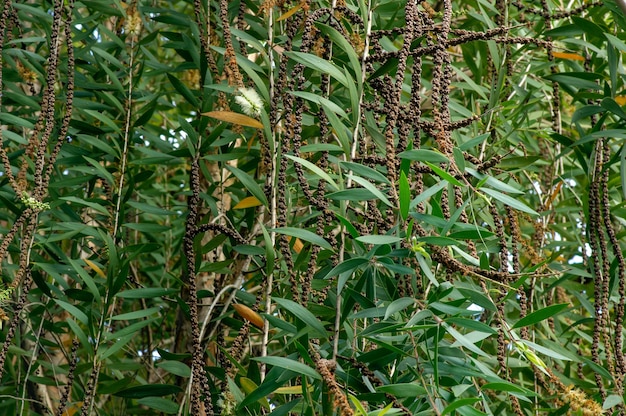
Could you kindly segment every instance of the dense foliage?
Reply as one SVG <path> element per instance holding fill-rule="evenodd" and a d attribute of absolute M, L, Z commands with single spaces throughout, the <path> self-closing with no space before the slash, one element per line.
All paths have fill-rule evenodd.
<path fill-rule="evenodd" d="M 0 161 L 0 247 L 1 287 L 0 414 L 352 415 L 624 414 L 624 350 L 626 174 L 624 56 L 626 20 L 614 2 L 572 1 L 447 0 L 193 1 L 3 0 L 0 18 Z"/>

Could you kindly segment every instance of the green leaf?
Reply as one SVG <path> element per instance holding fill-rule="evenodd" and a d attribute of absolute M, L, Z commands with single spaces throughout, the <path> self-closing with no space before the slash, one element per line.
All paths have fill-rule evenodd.
<path fill-rule="evenodd" d="M 342 225 L 344 226 L 349 233 L 352 238 L 356 238 L 360 235 L 359 234 L 355 226 L 346 218 L 342 216 L 337 214 L 337 217 Z"/>
<path fill-rule="evenodd" d="M 534 397 L 538 395 L 533 391 L 509 382 L 502 381 L 500 382 L 493 382 L 484 384 L 481 388 L 484 390 L 494 390 L 497 392 L 502 391 L 510 393 L 514 393 L 520 395 L 528 397 Z"/>
<path fill-rule="evenodd" d="M 275 258 L 275 254 L 271 236 L 266 228 L 263 224 L 259 224 L 263 234 L 263 239 L 265 247 L 266 265 L 266 273 L 269 275 L 274 272 Z"/>
<path fill-rule="evenodd" d="M 116 297 L 128 299 L 155 298 L 172 295 L 178 293 L 179 291 L 178 289 L 158 288 L 141 288 L 139 289 L 132 289 L 117 293 Z"/>
<path fill-rule="evenodd" d="M 101 112 L 86 109 L 82 111 L 99 121 L 104 125 L 110 128 L 114 132 L 120 132 L 120 126 L 113 120 Z"/>
<path fill-rule="evenodd" d="M 602 86 L 596 82 L 594 82 L 602 77 L 598 74 L 594 74 L 582 72 L 568 72 L 566 73 L 560 73 L 546 76 L 545 78 L 549 80 L 554 81 L 566 87 L 579 89 L 600 90 Z"/>
<path fill-rule="evenodd" d="M 266 206 L 268 206 L 268 202 L 266 197 L 260 186 L 258 184 L 252 177 L 240 169 L 230 165 L 226 165 L 226 168 L 231 171 L 250 193 L 260 201 Z"/>
<path fill-rule="evenodd" d="M 410 208 L 414 208 L 420 203 L 424 202 L 434 195 L 440 191 L 448 185 L 446 181 L 441 181 L 425 190 L 415 198 L 411 201 Z"/>
<path fill-rule="evenodd" d="M 76 336 L 80 341 L 82 347 L 86 349 L 91 356 L 94 352 L 93 349 L 93 344 L 89 340 L 88 336 L 74 319 L 68 318 L 65 322 L 67 323 L 71 330 Z"/>
<path fill-rule="evenodd" d="M 544 165 L 548 162 L 541 160 L 541 156 L 535 155 L 530 156 L 509 157 L 502 160 L 498 163 L 498 167 L 507 170 L 520 169 L 526 167 L 530 165 Z"/>
<path fill-rule="evenodd" d="M 402 220 L 406 220 L 409 216 L 410 200 L 410 186 L 407 178 L 404 172 L 405 171 L 401 171 L 399 181 L 399 195 L 400 213 Z"/>
<path fill-rule="evenodd" d="M 571 123 L 577 123 L 581 120 L 585 119 L 596 114 L 606 111 L 606 109 L 602 107 L 595 105 L 587 105 L 577 109 L 572 116 Z"/>
<path fill-rule="evenodd" d="M 454 161 L 460 172 L 462 173 L 466 171 L 465 160 L 463 153 L 458 147 L 454 147 L 453 149 L 453 153 Z"/>
<path fill-rule="evenodd" d="M 331 62 L 312 54 L 293 51 L 285 51 L 284 54 L 295 61 L 300 63 L 307 67 L 329 75 L 345 86 L 348 86 L 348 81 L 341 69 Z"/>
<path fill-rule="evenodd" d="M 497 330 L 482 322 L 472 319 L 465 318 L 459 317 L 451 317 L 446 319 L 446 322 L 472 330 L 482 332 L 489 334 L 496 334 Z"/>
<path fill-rule="evenodd" d="M 625 200 L 626 200 L 626 144 L 625 144 L 621 146 L 620 155 L 620 177 L 622 194 Z"/>
<path fill-rule="evenodd" d="M 471 168 L 466 168 L 466 171 L 481 181 L 481 185 L 486 184 L 499 191 L 503 192 L 519 194 L 524 194 L 524 192 L 495 178 L 491 176 L 485 175 Z"/>
<path fill-rule="evenodd" d="M 484 142 L 490 135 L 490 133 L 485 133 L 483 134 L 478 136 L 465 142 L 458 147 L 462 151 L 466 151 Z"/>
<path fill-rule="evenodd" d="M 488 357 L 488 355 L 480 349 L 469 340 L 463 335 L 456 330 L 451 326 L 444 322 L 442 324 L 446 330 L 458 343 L 474 353 L 484 357 Z"/>
<path fill-rule="evenodd" d="M 318 95 L 311 93 L 303 91 L 290 91 L 291 94 L 295 96 L 317 104 L 325 109 L 325 111 L 329 111 L 336 114 L 345 119 L 349 118 L 348 117 L 344 110 L 336 104 L 328 99 Z"/>
<path fill-rule="evenodd" d="M 114 65 L 119 69 L 126 69 L 126 66 L 122 64 L 119 60 L 109 53 L 100 48 L 99 48 L 95 46 L 91 46 L 91 51 L 98 55 L 110 63 Z"/>
<path fill-rule="evenodd" d="M 560 360 L 569 361 L 574 361 L 569 357 L 564 355 L 557 352 L 552 349 L 548 348 L 530 341 L 524 340 L 520 340 L 520 342 L 529 347 L 533 350 L 546 356 Z"/>
<path fill-rule="evenodd" d="M 442 411 L 441 416 L 444 416 L 451 413 L 460 408 L 466 406 L 470 406 L 477 402 L 483 400 L 479 397 L 472 397 L 468 398 L 455 399 L 453 403 L 450 404 Z"/>
<path fill-rule="evenodd" d="M 348 393 L 350 400 L 353 404 L 359 413 L 359 416 L 367 416 L 368 414 L 366 410 L 360 400 L 353 395 Z"/>
<path fill-rule="evenodd" d="M 422 253 L 418 252 L 414 254 L 419 263 L 421 272 L 424 273 L 430 282 L 432 284 L 436 287 L 438 287 L 439 283 L 433 273 L 431 269 L 432 265 L 432 262 L 429 255 L 425 251 Z"/>
<path fill-rule="evenodd" d="M 88 325 L 89 319 L 85 313 L 75 306 L 65 301 L 57 299 L 52 300 L 59 305 L 71 315 L 83 324 Z"/>
<path fill-rule="evenodd" d="M 167 360 L 156 363 L 156 367 L 164 370 L 168 372 L 177 376 L 187 378 L 191 376 L 191 371 L 190 367 L 186 364 L 182 362 L 178 361 L 171 361 Z"/>
<path fill-rule="evenodd" d="M 360 177 L 348 174 L 346 176 L 359 184 L 369 191 L 379 200 L 391 207 L 393 206 L 386 196 L 383 193 L 367 180 Z"/>
<path fill-rule="evenodd" d="M 104 4 L 98 0 L 81 0 L 81 2 L 90 9 L 101 12 L 106 16 L 117 16 L 121 17 L 124 16 L 123 9 L 119 2 L 119 0 L 115 0 L 111 2 Z M 102 26 L 104 25 L 100 25 L 99 30 L 109 34 L 109 38 L 113 37 L 111 33 Z"/>
<path fill-rule="evenodd" d="M 275 297 L 271 299 L 280 306 L 283 310 L 292 314 L 313 330 L 313 336 L 323 339 L 327 338 L 326 330 L 320 321 L 308 310 L 301 305 L 288 299 L 277 298 Z"/>
<path fill-rule="evenodd" d="M 173 211 L 161 208 L 148 203 L 139 202 L 135 201 L 127 201 L 126 203 L 130 206 L 136 209 L 140 212 L 145 213 L 164 216 L 167 215 L 175 215 L 177 214 Z"/>
<path fill-rule="evenodd" d="M 93 295 L 96 302 L 100 304 L 101 298 L 100 293 L 97 285 L 94 280 L 78 261 L 73 259 L 69 259 L 70 263 L 74 269 L 78 274 L 85 284 L 89 290 Z"/>
<path fill-rule="evenodd" d="M 342 167 L 361 177 L 366 178 L 389 185 L 391 184 L 389 180 L 381 173 L 376 170 L 366 166 L 357 163 L 349 162 L 345 162 L 343 161 L 339 163 Z"/>
<path fill-rule="evenodd" d="M 363 188 L 350 188 L 327 194 L 326 195 L 329 199 L 339 201 L 362 201 L 373 200 L 377 198 L 370 190 Z"/>
<path fill-rule="evenodd" d="M 170 226 L 154 223 L 145 222 L 141 223 L 126 223 L 122 224 L 123 227 L 131 229 L 137 231 L 150 234 L 156 234 L 166 232 L 172 229 Z"/>
<path fill-rule="evenodd" d="M 443 163 L 449 163 L 450 161 L 445 155 L 439 152 L 431 150 L 425 149 L 414 149 L 401 152 L 397 155 L 399 158 L 413 160 L 422 162 Z"/>
<path fill-rule="evenodd" d="M 460 241 L 452 238 L 436 236 L 428 236 L 424 237 L 421 237 L 417 239 L 419 242 L 423 242 L 428 244 L 442 246 L 448 246 L 459 245 Z"/>
<path fill-rule="evenodd" d="M 110 184 L 115 184 L 115 181 L 111 173 L 101 165 L 102 164 L 94 159 L 84 156 L 83 157 L 95 170 L 101 177 L 106 179 Z"/>
<path fill-rule="evenodd" d="M 137 399 L 155 396 L 161 397 L 173 394 L 177 394 L 183 390 L 179 386 L 166 384 L 149 384 L 147 385 L 134 386 L 117 392 L 113 394 L 114 396 Z"/>
<path fill-rule="evenodd" d="M 337 276 L 348 271 L 353 271 L 359 268 L 358 267 L 369 262 L 369 260 L 363 257 L 356 257 L 351 259 L 345 260 L 340 263 L 334 267 L 324 277 L 324 279 L 329 279 L 333 277 Z"/>
<path fill-rule="evenodd" d="M 200 108 L 200 103 L 189 88 L 181 81 L 176 77 L 169 73 L 166 74 L 166 75 L 176 91 L 182 95 L 185 99 L 190 104 L 195 108 Z"/>
<path fill-rule="evenodd" d="M 389 384 L 376 387 L 376 390 L 385 393 L 391 394 L 395 396 L 400 398 L 407 397 L 417 397 L 422 396 L 427 394 L 427 390 L 418 383 L 401 383 L 397 384 Z"/>
<path fill-rule="evenodd" d="M 82 205 L 89 207 L 102 214 L 108 217 L 110 216 L 110 212 L 104 207 L 102 203 L 106 201 L 100 201 L 101 203 L 92 202 L 79 198 L 71 196 L 66 197 L 60 197 L 59 200 L 63 200 L 74 203 Z"/>
<path fill-rule="evenodd" d="M 31 122 L 25 119 L 6 112 L 0 112 L 0 121 L 2 121 L 6 124 L 13 125 L 30 129 L 34 129 L 34 124 Z"/>
<path fill-rule="evenodd" d="M 320 380 L 322 379 L 318 372 L 314 369 L 300 362 L 284 357 L 270 356 L 265 357 L 253 357 L 252 359 L 256 361 L 271 365 L 275 367 L 283 368 L 287 370 L 296 372 L 301 375 L 310 377 L 316 379 Z"/>
<path fill-rule="evenodd" d="M 123 337 L 127 335 L 137 334 L 141 329 L 157 321 L 160 317 L 152 317 L 154 318 L 143 319 L 136 322 L 114 332 L 106 333 L 103 339 L 114 342 L 120 337 Z"/>
<path fill-rule="evenodd" d="M 607 39 L 609 43 L 622 52 L 626 52 L 626 43 L 617 37 L 608 33 L 605 31 L 603 31 L 603 34 Z"/>
<path fill-rule="evenodd" d="M 303 145 L 300 149 L 300 153 L 317 152 L 321 152 L 325 151 L 332 152 L 342 152 L 342 148 L 335 144 L 327 143 L 314 143 L 310 144 Z"/>
<path fill-rule="evenodd" d="M 328 273 L 324 278 L 326 280 L 338 275 L 340 276 L 337 283 L 337 292 L 340 294 L 346 282 L 353 273 L 364 264 L 366 264 L 370 261 L 366 258 L 358 257 L 345 260 L 337 265 L 332 269 Z"/>
<path fill-rule="evenodd" d="M 285 154 L 284 156 L 302 165 L 314 173 L 318 176 L 325 181 L 336 190 L 340 190 L 340 188 L 334 180 L 323 170 L 313 163 L 299 157 L 291 155 Z"/>
<path fill-rule="evenodd" d="M 607 97 L 606 97 L 602 100 L 601 105 L 601 107 L 609 111 L 617 116 L 622 120 L 626 120 L 626 113 L 622 108 L 614 99 Z"/>
<path fill-rule="evenodd" d="M 411 305 L 415 304 L 416 300 L 412 298 L 403 297 L 395 300 L 388 305 L 385 313 L 384 320 L 387 320 L 391 316 L 396 313 L 406 308 Z"/>
<path fill-rule="evenodd" d="M 165 398 L 159 397 L 143 397 L 145 398 L 138 399 L 137 403 L 151 408 L 163 413 L 172 414 L 178 413 L 180 406 L 179 404 L 171 400 Z"/>
<path fill-rule="evenodd" d="M 522 318 L 515 323 L 512 327 L 512 329 L 533 325 L 544 320 L 554 316 L 563 310 L 569 307 L 569 304 L 558 304 L 552 305 L 547 307 L 533 312 Z"/>
<path fill-rule="evenodd" d="M 423 162 L 432 169 L 434 173 L 444 180 L 455 186 L 464 186 L 463 184 L 447 172 L 440 168 L 428 162 Z"/>
<path fill-rule="evenodd" d="M 316 22 L 316 26 L 331 39 L 334 45 L 338 45 L 347 55 L 350 62 L 350 66 L 357 80 L 361 80 L 361 62 L 353 46 L 344 35 L 334 28 L 319 22 Z M 352 81 L 353 80 L 347 77 L 348 81 Z"/>
<path fill-rule="evenodd" d="M 160 307 L 153 307 L 146 309 L 141 309 L 136 311 L 124 313 L 112 316 L 110 319 L 113 320 L 132 320 L 144 318 L 154 314 L 158 314 L 161 309 Z"/>
<path fill-rule="evenodd" d="M 603 410 L 607 410 L 624 403 L 622 396 L 614 394 L 610 394 L 612 395 L 607 396 L 603 403 L 602 408 Z"/>
<path fill-rule="evenodd" d="M 19 39 L 15 39 L 8 42 L 6 43 L 8 44 L 37 43 L 45 42 L 46 38 L 44 37 L 36 36 L 34 37 L 20 37 Z"/>
<path fill-rule="evenodd" d="M 393 244 L 402 241 L 401 237 L 386 235 L 367 235 L 361 236 L 355 239 L 363 243 L 377 245 L 389 244 Z"/>
<path fill-rule="evenodd" d="M 447 237 L 457 240 L 480 240 L 491 237 L 494 233 L 486 230 L 476 228 L 478 229 L 468 229 L 454 232 L 450 233 Z"/>
<path fill-rule="evenodd" d="M 347 155 L 350 154 L 350 143 L 352 142 L 352 138 L 349 130 L 346 125 L 342 122 L 335 112 L 333 112 L 331 108 L 327 107 L 323 102 L 322 104 L 325 114 L 328 119 L 330 123 L 335 136 L 341 147 L 339 148 L 333 144 L 324 144 L 333 147 L 331 151 L 335 150 L 337 148 Z M 305 152 L 304 148 L 307 146 L 303 146 L 300 152 Z"/>
<path fill-rule="evenodd" d="M 590 367 L 594 372 L 599 374 L 603 379 L 610 380 L 613 378 L 612 374 L 605 368 L 602 366 L 595 363 L 590 359 L 589 359 L 583 357 L 581 361 L 586 365 Z"/>
<path fill-rule="evenodd" d="M 115 342 L 111 345 L 103 348 L 101 345 L 98 351 L 98 360 L 105 360 L 119 351 L 127 345 L 131 340 L 137 336 L 134 330 L 132 333 L 121 336 L 116 336 Z"/>
<path fill-rule="evenodd" d="M 501 202 L 506 205 L 518 210 L 532 215 L 539 216 L 539 213 L 529 207 L 523 203 L 509 196 L 488 188 L 480 188 L 480 192 L 482 192 Z"/>
<path fill-rule="evenodd" d="M 310 231 L 298 228 L 292 227 L 282 227 L 271 230 L 281 234 L 292 236 L 319 246 L 325 249 L 332 250 L 332 246 L 322 237 Z"/>

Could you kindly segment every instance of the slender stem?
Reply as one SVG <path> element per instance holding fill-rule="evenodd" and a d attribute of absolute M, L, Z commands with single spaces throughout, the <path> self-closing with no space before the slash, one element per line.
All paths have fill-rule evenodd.
<path fill-rule="evenodd" d="M 129 79 L 127 95 L 127 100 L 124 130 L 123 149 L 118 187 L 113 233 L 113 240 L 115 241 L 118 231 L 120 215 L 125 174 L 130 137 L 130 133 L 132 109 L 133 77 L 134 51 L 134 37 L 131 37 L 130 42 L 129 69 Z"/>
<path fill-rule="evenodd" d="M 357 106 L 359 113 L 355 118 L 356 122 L 353 132 L 353 140 L 350 155 L 350 160 L 354 160 L 356 157 L 361 118 L 362 105 L 364 96 L 364 86 L 366 79 L 366 64 L 368 56 L 372 26 L 372 7 L 371 0 L 369 0 L 367 4 L 366 17 L 364 15 L 365 35 L 363 55 L 361 59 L 361 77 L 359 85 L 360 90 L 359 95 L 359 105 Z M 341 318 L 341 310 L 342 298 L 340 293 L 337 293 L 335 305 L 335 315 L 333 343 L 333 360 L 336 360 L 338 353 L 338 349 Z M 343 263 L 345 256 L 345 239 L 346 231 L 344 226 L 342 226 L 342 231 L 340 234 L 341 242 L 338 259 L 339 263 Z M 351 188 L 352 179 L 350 177 L 347 181 L 346 188 Z M 349 201 L 346 205 L 346 211 L 348 205 Z"/>
<path fill-rule="evenodd" d="M 116 205 L 112 240 L 115 241 L 117 236 L 119 224 L 122 196 L 130 137 L 130 122 L 132 111 L 133 73 L 134 55 L 134 38 L 130 37 L 129 60 L 129 72 L 127 97 L 124 132 L 124 145 L 123 149 Z M 109 292 L 107 288 L 103 305 L 106 310 L 102 313 L 98 327 L 98 332 L 94 344 L 94 365 L 93 370 L 94 380 L 98 379 L 101 363 L 98 357 L 98 353 L 102 336 L 105 330 L 105 320 L 110 322 L 115 310 L 115 300 L 110 304 Z M 92 414 L 95 396 L 95 391 L 91 395 L 91 399 L 89 405 L 89 414 Z M 95 383 L 93 388 L 96 388 L 97 383 Z"/>
<path fill-rule="evenodd" d="M 268 146 L 269 150 L 274 149 L 274 153 L 271 158 L 272 164 L 269 175 L 269 189 L 271 189 L 270 210 L 271 223 L 270 227 L 272 230 L 276 228 L 278 223 L 277 208 L 277 190 L 275 184 L 278 162 L 278 150 L 276 147 L 280 141 L 276 140 L 275 146 Z M 275 65 L 273 45 L 273 33 L 274 27 L 273 10 L 271 7 L 268 11 L 268 54 L 270 63 L 269 67 L 270 97 L 270 102 L 273 102 L 275 93 L 274 69 Z M 271 296 L 273 285 L 273 271 L 269 271 L 267 275 L 267 279 L 265 291 L 265 312 L 269 314 L 272 304 L 272 300 Z M 265 320 L 262 334 L 261 355 L 263 357 L 267 356 L 269 339 L 269 321 Z M 260 371 L 260 379 L 264 380 L 266 373 L 266 364 L 261 362 Z M 276 246 L 276 231 L 270 231 L 270 239 L 272 248 Z M 272 140 L 274 136 L 268 136 L 267 141 Z"/>

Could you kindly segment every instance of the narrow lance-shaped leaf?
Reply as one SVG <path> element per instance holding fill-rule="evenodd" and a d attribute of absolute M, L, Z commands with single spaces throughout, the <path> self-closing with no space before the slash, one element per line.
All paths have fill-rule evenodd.
<path fill-rule="evenodd" d="M 190 104 L 195 108 L 199 108 L 199 103 L 197 99 L 192 92 L 184 83 L 174 76 L 168 73 L 167 76 L 169 80 L 178 93 L 180 93 L 186 100 Z"/>
<path fill-rule="evenodd" d="M 439 152 L 431 150 L 425 149 L 414 149 L 410 150 L 404 151 L 398 154 L 398 157 L 405 159 L 413 160 L 421 162 L 442 163 L 448 163 L 449 159 L 443 154 Z"/>
<path fill-rule="evenodd" d="M 369 191 L 377 198 L 388 206 L 393 207 L 393 206 L 387 197 L 378 189 L 372 184 L 368 181 L 358 176 L 352 175 L 348 175 L 346 176 L 359 184 Z"/>
<path fill-rule="evenodd" d="M 447 406 L 446 407 L 441 414 L 441 416 L 444 416 L 449 414 L 453 414 L 457 409 L 468 406 L 471 406 L 477 402 L 481 401 L 481 397 L 471 397 L 465 398 L 457 399 L 452 403 Z"/>
<path fill-rule="evenodd" d="M 329 279 L 335 276 L 341 276 L 338 280 L 337 287 L 337 292 L 340 293 L 349 277 L 359 268 L 364 264 L 368 263 L 369 259 L 362 257 L 356 257 L 344 261 L 340 263 L 328 272 L 324 279 Z"/>
<path fill-rule="evenodd" d="M 293 237 L 296 237 L 314 244 L 326 249 L 332 250 L 332 246 L 322 237 L 310 231 L 298 228 L 292 227 L 281 227 L 272 230 L 275 232 Z"/>
<path fill-rule="evenodd" d="M 524 203 L 509 196 L 488 188 L 480 188 L 479 191 L 484 193 L 501 202 L 506 205 L 518 210 L 532 215 L 539 216 L 539 213 L 525 205 Z"/>
<path fill-rule="evenodd" d="M 399 181 L 399 197 L 400 213 L 402 220 L 406 221 L 409 215 L 410 202 L 410 186 L 407 177 L 403 171 L 401 171 Z"/>
<path fill-rule="evenodd" d="M 309 68 L 314 69 L 320 72 L 328 74 L 345 86 L 347 86 L 348 81 L 341 69 L 331 62 L 312 54 L 293 51 L 285 51 L 285 55 Z"/>
<path fill-rule="evenodd" d="M 433 164 L 428 162 L 424 162 L 425 164 L 431 168 L 436 175 L 453 185 L 458 186 L 463 186 L 463 183 L 462 183 L 453 176 L 444 170 Z"/>
<path fill-rule="evenodd" d="M 325 328 L 319 320 L 308 310 L 301 305 L 291 300 L 280 298 L 272 298 L 273 301 L 283 308 L 282 309 L 292 314 L 304 323 L 314 331 L 314 336 L 325 339 L 327 336 Z"/>
<path fill-rule="evenodd" d="M 488 357 L 488 355 L 470 341 L 464 336 L 451 326 L 444 322 L 442 325 L 446 330 L 458 343 L 466 348 L 472 352 L 484 357 Z"/>
<path fill-rule="evenodd" d="M 300 362 L 291 359 L 286 357 L 269 356 L 265 357 L 254 357 L 253 360 L 272 365 L 273 366 L 283 368 L 287 370 L 294 371 L 306 376 L 321 380 L 321 377 L 318 372 L 314 369 Z"/>
<path fill-rule="evenodd" d="M 85 313 L 75 306 L 65 301 L 57 299 L 52 300 L 64 309 L 71 315 L 79 321 L 85 325 L 88 325 L 88 317 Z"/>
<path fill-rule="evenodd" d="M 317 175 L 317 176 L 325 181 L 336 190 L 340 190 L 340 188 L 334 180 L 323 170 L 314 164 L 302 158 L 295 156 L 286 154 L 284 156 L 302 165 Z"/>
<path fill-rule="evenodd" d="M 626 142 L 624 145 L 623 143 L 620 153 L 620 175 L 622 194 L 625 200 L 626 198 Z"/>
<path fill-rule="evenodd" d="M 512 329 L 518 328 L 535 324 L 551 317 L 552 317 L 568 307 L 568 304 L 555 304 L 533 312 L 522 318 L 515 323 L 512 327 Z"/>
<path fill-rule="evenodd" d="M 338 105 L 332 101 L 319 95 L 303 91 L 290 91 L 291 94 L 317 104 L 334 113 L 345 119 L 349 118 L 348 117 L 344 110 Z"/>
<path fill-rule="evenodd" d="M 250 193 L 260 201 L 266 206 L 268 205 L 267 199 L 264 193 L 258 183 L 249 175 L 245 172 L 240 169 L 226 164 L 226 168 L 231 171 Z"/>
<path fill-rule="evenodd" d="M 355 238 L 359 241 L 368 244 L 378 245 L 387 244 L 393 244 L 403 240 L 401 238 L 396 236 L 386 235 L 366 235 Z"/>

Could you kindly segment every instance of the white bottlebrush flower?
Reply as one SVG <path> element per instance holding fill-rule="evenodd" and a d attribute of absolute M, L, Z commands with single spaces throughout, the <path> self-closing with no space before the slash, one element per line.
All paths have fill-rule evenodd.
<path fill-rule="evenodd" d="M 235 101 L 240 105 L 244 113 L 249 116 L 254 117 L 258 117 L 261 113 L 263 106 L 263 102 L 261 98 L 255 90 L 250 88 L 238 88 L 239 95 L 235 97 Z"/>

